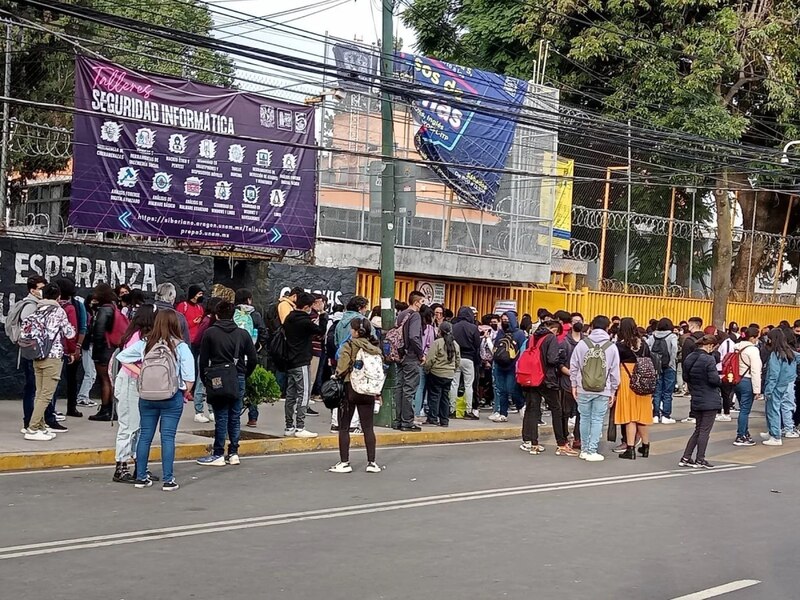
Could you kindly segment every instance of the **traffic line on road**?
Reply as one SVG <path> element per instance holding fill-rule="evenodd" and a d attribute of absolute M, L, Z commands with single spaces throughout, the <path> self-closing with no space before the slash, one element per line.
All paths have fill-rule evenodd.
<path fill-rule="evenodd" d="M 739 580 L 690 594 L 675 598 L 672 600 L 706 600 L 724 595 L 736 591 L 754 586 L 762 582 L 758 580 Z"/>
<path fill-rule="evenodd" d="M 140 542 L 161 540 L 286 524 L 304 521 L 312 521 L 464 502 L 556 491 L 571 490 L 619 484 L 651 481 L 689 476 L 698 476 L 754 468 L 747 465 L 737 466 L 724 466 L 712 471 L 674 470 L 589 479 L 480 490 L 365 504 L 263 516 L 119 533 L 5 547 L 0 547 L 0 560 L 37 556 L 75 550 L 99 548 Z"/>

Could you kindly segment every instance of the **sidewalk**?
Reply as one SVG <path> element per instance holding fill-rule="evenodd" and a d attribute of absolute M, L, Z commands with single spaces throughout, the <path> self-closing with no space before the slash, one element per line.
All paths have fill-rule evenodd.
<path fill-rule="evenodd" d="M 83 418 L 68 418 L 63 424 L 69 428 L 68 433 L 59 433 L 57 438 L 49 442 L 26 441 L 20 433 L 22 425 L 22 412 L 21 401 L 0 401 L 0 471 L 4 471 L 97 465 L 113 465 L 116 424 L 88 421 L 87 417 L 95 412 L 96 408 L 82 410 Z M 246 412 L 243 419 L 240 454 L 244 456 L 338 449 L 338 435 L 330 433 L 330 413 L 320 401 L 313 407 L 320 412 L 319 416 L 307 417 L 306 424 L 308 429 L 320 434 L 318 438 L 310 440 L 282 437 L 284 420 L 284 406 L 281 402 L 261 408 L 258 428 L 245 427 Z M 490 412 L 482 411 L 480 421 L 451 420 L 449 428 L 425 427 L 422 432 L 401 432 L 386 428 L 376 428 L 378 446 L 465 442 L 487 440 L 513 439 L 520 435 L 521 416 L 510 414 L 508 423 L 496 424 L 488 420 Z M 214 424 L 194 423 L 192 406 L 185 406 L 176 441 L 176 459 L 191 459 L 209 454 L 213 441 Z M 157 433 L 150 460 L 160 460 L 159 440 Z M 363 447 L 363 439 L 359 436 L 352 436 L 352 447 Z M 60 400 L 58 410 L 65 410 L 65 402 Z M 550 428 L 545 426 L 545 433 L 549 434 Z"/>

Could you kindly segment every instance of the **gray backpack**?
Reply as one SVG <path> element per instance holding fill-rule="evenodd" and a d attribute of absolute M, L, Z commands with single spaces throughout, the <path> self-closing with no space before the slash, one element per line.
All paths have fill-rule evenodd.
<path fill-rule="evenodd" d="M 160 341 L 146 353 L 141 364 L 138 382 L 139 399 L 153 401 L 163 401 L 172 400 L 179 388 L 177 359 L 175 354 L 166 342 Z"/>
<path fill-rule="evenodd" d="M 22 312 L 26 306 L 36 306 L 37 302 L 32 298 L 27 296 L 14 304 L 10 309 L 5 322 L 5 333 L 12 343 L 16 344 L 19 342 L 22 332 Z"/>

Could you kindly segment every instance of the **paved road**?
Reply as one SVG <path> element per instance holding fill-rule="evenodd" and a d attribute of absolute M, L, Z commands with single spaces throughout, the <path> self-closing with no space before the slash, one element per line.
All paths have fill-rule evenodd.
<path fill-rule="evenodd" d="M 513 441 L 379 450 L 382 474 L 332 475 L 324 471 L 336 458 L 329 453 L 245 459 L 240 467 L 204 468 L 188 463 L 176 465 L 182 490 L 168 495 L 155 487 L 143 491 L 111 482 L 109 468 L 0 475 L 0 597 L 16 600 L 100 600 L 262 598 L 289 600 L 389 599 L 584 598 L 593 599 L 697 600 L 712 596 L 696 592 L 725 585 L 721 590 L 762 582 L 721 596 L 724 600 L 798 599 L 796 524 L 800 515 L 799 443 L 772 456 L 759 449 L 733 449 L 728 433 L 713 443 L 711 455 L 727 453 L 741 459 L 713 472 L 679 471 L 674 446 L 688 434 L 688 426 L 663 428 L 656 436 L 663 452 L 632 463 L 614 458 L 592 464 L 547 453 L 537 457 L 521 453 Z M 363 452 L 357 451 L 353 462 L 363 468 Z"/>

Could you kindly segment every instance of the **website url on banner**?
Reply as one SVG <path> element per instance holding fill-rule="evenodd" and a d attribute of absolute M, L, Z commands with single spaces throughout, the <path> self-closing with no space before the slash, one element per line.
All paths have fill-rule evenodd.
<path fill-rule="evenodd" d="M 226 238 L 230 237 L 230 235 L 219 230 L 261 234 L 266 235 L 270 231 L 261 227 L 257 227 L 240 224 L 235 225 L 180 219 L 170 217 L 147 215 L 140 215 L 140 219 L 145 222 L 152 222 L 161 225 L 174 225 L 184 227 L 188 227 L 188 229 L 181 229 L 181 235 L 199 235 Z"/>

